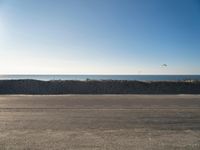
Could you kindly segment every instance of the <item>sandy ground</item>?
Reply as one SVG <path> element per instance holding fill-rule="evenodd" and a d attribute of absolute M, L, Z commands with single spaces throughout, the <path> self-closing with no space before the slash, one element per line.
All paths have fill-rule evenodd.
<path fill-rule="evenodd" d="M 65 96 L 0 96 L 0 150 L 69 150 L 200 150 L 200 95 L 159 95 L 103 95 L 67 95 Z"/>

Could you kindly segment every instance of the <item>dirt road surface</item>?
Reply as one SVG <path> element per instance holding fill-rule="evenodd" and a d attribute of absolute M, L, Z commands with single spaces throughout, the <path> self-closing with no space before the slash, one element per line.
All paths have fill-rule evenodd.
<path fill-rule="evenodd" d="M 87 150 L 200 150 L 200 95 L 74 95 L 52 96 L 41 96 L 5 95 L 0 97 L 0 150 Z"/>

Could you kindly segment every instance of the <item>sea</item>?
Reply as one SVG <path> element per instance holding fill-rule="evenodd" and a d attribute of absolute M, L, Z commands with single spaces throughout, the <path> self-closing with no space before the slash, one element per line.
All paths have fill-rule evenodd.
<path fill-rule="evenodd" d="M 195 80 L 200 80 L 200 75 L 0 75 L 0 80 L 14 80 L 27 79 L 40 80 L 44 81 L 57 80 L 78 80 L 82 81 L 89 80 L 122 80 L 135 81 L 133 80 L 142 81 L 176 81 Z"/>

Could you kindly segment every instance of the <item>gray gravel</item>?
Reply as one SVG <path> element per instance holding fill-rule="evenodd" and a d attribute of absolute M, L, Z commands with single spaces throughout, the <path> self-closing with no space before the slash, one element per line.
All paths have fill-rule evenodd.
<path fill-rule="evenodd" d="M 159 150 L 200 150 L 200 95 L 75 95 L 53 96 L 11 96 L 0 96 L 0 150 L 76 150 Z"/>

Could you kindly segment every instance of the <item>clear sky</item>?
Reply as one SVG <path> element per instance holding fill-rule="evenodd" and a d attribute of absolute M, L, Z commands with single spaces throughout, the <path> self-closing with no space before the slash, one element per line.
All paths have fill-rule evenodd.
<path fill-rule="evenodd" d="M 0 0 L 0 74 L 200 74 L 200 0 Z M 161 65 L 167 63 L 167 67 Z"/>

